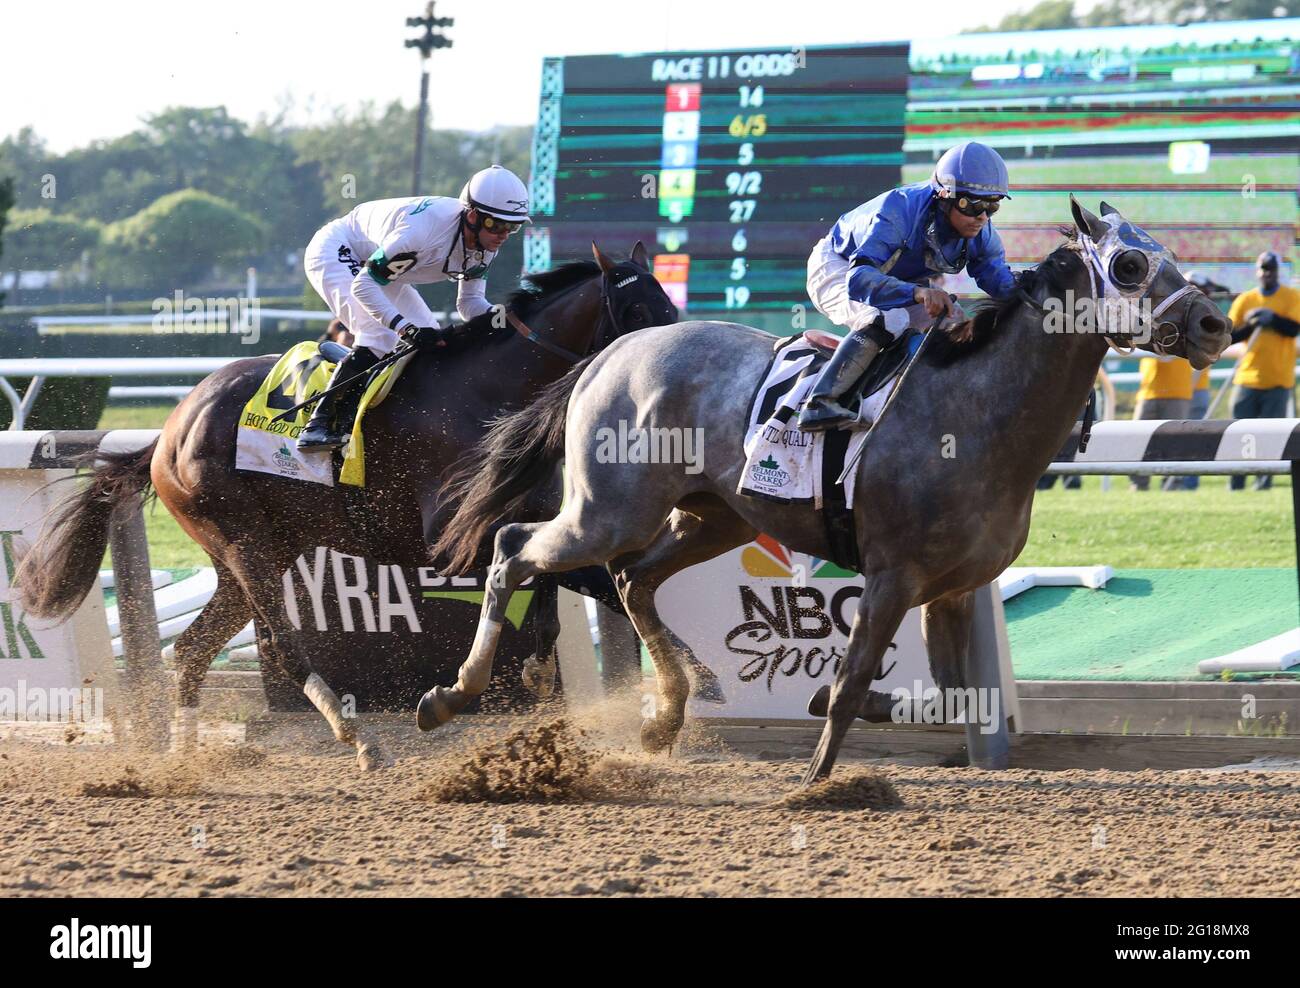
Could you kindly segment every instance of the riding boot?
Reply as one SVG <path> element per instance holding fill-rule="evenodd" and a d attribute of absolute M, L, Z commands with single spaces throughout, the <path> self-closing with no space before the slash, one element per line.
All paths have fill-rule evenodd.
<path fill-rule="evenodd" d="M 839 404 L 838 400 L 867 369 L 882 347 L 882 337 L 888 337 L 881 320 L 877 320 L 872 326 L 851 332 L 842 339 L 832 356 L 819 375 L 798 418 L 797 429 L 804 431 L 824 431 L 853 420 L 856 414 Z"/>
<path fill-rule="evenodd" d="M 345 387 L 326 395 L 316 403 L 308 423 L 297 439 L 296 446 L 301 451 L 327 450 L 343 446 L 352 430 L 353 423 L 362 395 L 366 372 L 380 360 L 367 346 L 357 346 L 337 364 L 329 382 L 329 388 L 341 382 L 350 382 Z M 331 428 L 331 418 L 337 418 L 337 427 Z"/>

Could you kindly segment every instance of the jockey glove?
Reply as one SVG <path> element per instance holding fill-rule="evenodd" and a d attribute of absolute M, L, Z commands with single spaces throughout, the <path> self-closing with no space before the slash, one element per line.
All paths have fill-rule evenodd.
<path fill-rule="evenodd" d="M 421 327 L 409 326 L 400 333 L 401 338 L 417 350 L 430 350 L 446 346 L 450 334 L 448 330 L 442 327 L 432 326 Z"/>

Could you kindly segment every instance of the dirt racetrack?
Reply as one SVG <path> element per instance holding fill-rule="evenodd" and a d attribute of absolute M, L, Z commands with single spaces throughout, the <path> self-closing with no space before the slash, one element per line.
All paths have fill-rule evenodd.
<path fill-rule="evenodd" d="M 1111 771 L 984 771 L 928 765 L 841 762 L 828 789 L 810 794 L 797 788 L 806 760 L 745 760 L 696 729 L 670 758 L 634 753 L 628 726 L 586 725 L 585 740 L 541 717 L 529 721 L 512 758 L 499 743 L 509 726 L 464 718 L 458 730 L 432 739 L 405 732 L 384 735 L 397 764 L 384 771 L 362 775 L 345 747 L 318 740 L 258 744 L 242 742 L 242 724 L 208 730 L 199 751 L 188 756 L 134 756 L 89 737 L 49 733 L 47 742 L 0 740 L 0 896 L 174 896 L 563 895 L 1300 896 L 1300 772 Z M 548 797 L 561 802 L 484 802 L 482 795 Z"/>

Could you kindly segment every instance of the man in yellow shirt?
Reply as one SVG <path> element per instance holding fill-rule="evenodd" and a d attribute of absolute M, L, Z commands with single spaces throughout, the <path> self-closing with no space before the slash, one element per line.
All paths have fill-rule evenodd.
<path fill-rule="evenodd" d="M 1300 291 L 1279 283 L 1280 260 L 1277 254 L 1266 250 L 1257 260 L 1257 276 L 1259 287 L 1243 293 L 1234 300 L 1229 313 L 1234 327 L 1232 336 L 1233 342 L 1250 339 L 1247 350 L 1240 361 L 1234 379 L 1235 391 L 1233 405 L 1234 419 L 1285 417 L 1288 397 L 1295 385 L 1296 338 L 1300 328 Z M 1245 489 L 1244 475 L 1233 475 L 1230 482 L 1231 490 Z M 1258 476 L 1254 488 L 1261 491 L 1271 486 L 1271 476 Z"/>
<path fill-rule="evenodd" d="M 1187 418 L 1193 420 L 1202 420 L 1207 417 L 1210 401 L 1210 367 L 1198 371 L 1192 372 L 1192 388 L 1190 406 Z M 1206 295 L 1212 298 L 1217 295 L 1227 295 L 1229 290 L 1198 271 L 1189 271 L 1185 276 L 1187 281 L 1194 285 Z M 1196 490 L 1199 486 L 1199 476 L 1195 475 L 1166 478 L 1163 487 L 1167 490 Z"/>
<path fill-rule="evenodd" d="M 1192 385 L 1192 367 L 1185 358 L 1160 355 L 1141 359 L 1139 363 L 1140 383 L 1133 419 L 1188 419 L 1193 390 Z M 1130 476 L 1131 489 L 1144 491 L 1149 489 L 1149 476 L 1136 474 Z M 1168 490 L 1175 489 L 1176 477 L 1166 477 L 1162 488 Z"/>

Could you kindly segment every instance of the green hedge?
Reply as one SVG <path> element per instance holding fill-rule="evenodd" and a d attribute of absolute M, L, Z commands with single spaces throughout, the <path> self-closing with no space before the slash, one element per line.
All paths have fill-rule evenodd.
<path fill-rule="evenodd" d="M 25 429 L 38 431 L 53 430 L 83 430 L 96 428 L 107 400 L 110 378 L 47 378 L 25 423 Z M 12 412 L 8 401 L 3 399 L 0 403 L 0 429 L 7 429 L 12 421 Z M 12 378 L 8 381 L 22 396 L 30 382 L 30 378 Z"/>

